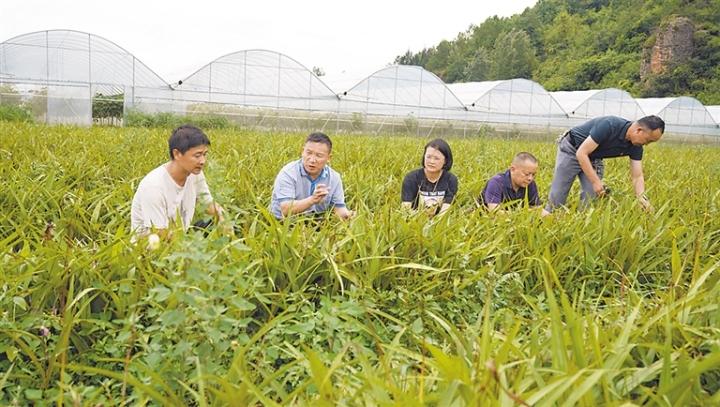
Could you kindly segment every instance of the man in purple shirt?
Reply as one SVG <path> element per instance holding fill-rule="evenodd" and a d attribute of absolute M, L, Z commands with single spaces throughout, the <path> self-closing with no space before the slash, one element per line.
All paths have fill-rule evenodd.
<path fill-rule="evenodd" d="M 502 208 L 524 206 L 538 206 L 542 204 L 539 198 L 537 186 L 534 180 L 538 169 L 538 160 L 531 154 L 527 152 L 520 152 L 513 159 L 509 169 L 502 173 L 497 174 L 488 181 L 479 199 L 479 203 L 483 206 L 492 211 L 502 206 Z"/>

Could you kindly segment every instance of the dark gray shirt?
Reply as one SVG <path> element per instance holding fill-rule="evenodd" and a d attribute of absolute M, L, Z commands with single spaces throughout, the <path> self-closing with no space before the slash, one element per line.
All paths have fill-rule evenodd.
<path fill-rule="evenodd" d="M 598 144 L 598 148 L 588 156 L 592 159 L 617 157 L 624 156 L 628 156 L 633 160 L 641 160 L 643 155 L 643 146 L 634 146 L 630 141 L 625 139 L 626 133 L 632 122 L 616 116 L 604 116 L 592 119 L 583 124 L 570 129 L 570 141 L 575 147 L 579 147 L 589 135 L 594 142 Z"/>

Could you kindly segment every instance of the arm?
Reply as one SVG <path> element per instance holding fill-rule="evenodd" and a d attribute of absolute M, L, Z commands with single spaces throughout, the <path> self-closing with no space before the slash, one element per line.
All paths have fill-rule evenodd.
<path fill-rule="evenodd" d="M 322 184 L 318 184 L 313 194 L 305 199 L 297 200 L 287 200 L 280 203 L 280 207 L 283 218 L 294 214 L 298 214 L 304 212 L 314 205 L 321 202 L 327 196 L 328 192 L 327 187 Z"/>
<path fill-rule="evenodd" d="M 330 203 L 333 207 L 333 211 L 339 218 L 343 220 L 347 220 L 351 218 L 355 215 L 355 211 L 348 210 L 345 203 L 344 190 L 342 179 L 338 179 L 338 183 L 332 195 Z"/>
<path fill-rule="evenodd" d="M 451 204 L 447 203 L 443 203 L 441 206 L 439 211 L 436 216 L 444 213 L 450 208 Z"/>
<path fill-rule="evenodd" d="M 642 162 L 638 160 L 634 160 L 630 159 L 630 172 L 632 184 L 637 198 L 642 206 L 644 210 L 651 210 L 652 208 L 648 199 L 645 193 L 645 187 L 643 171 L 642 166 Z"/>
<path fill-rule="evenodd" d="M 224 212 L 223 208 L 218 204 L 215 202 L 211 202 L 208 207 L 206 212 L 210 215 L 216 217 L 218 221 L 218 222 L 222 222 L 224 219 L 224 215 L 223 217 Z"/>
<path fill-rule="evenodd" d="M 215 202 L 211 194 L 205 178 L 204 173 L 201 172 L 198 177 L 196 181 L 197 193 L 198 198 L 202 203 L 207 205 L 206 213 L 217 218 L 217 221 L 220 222 L 224 220 L 223 212 L 225 212 L 220 205 Z"/>
<path fill-rule="evenodd" d="M 153 187 L 148 188 L 140 186 L 134 198 L 133 206 L 137 203 L 141 217 L 141 224 L 133 231 L 137 237 L 147 236 L 151 234 L 157 234 L 162 240 L 167 240 L 172 236 L 170 216 L 165 199 L 159 188 Z"/>
<path fill-rule="evenodd" d="M 447 211 L 450 207 L 457 193 L 459 186 L 458 178 L 453 175 L 455 174 L 448 173 L 448 187 L 446 192 L 444 198 L 443 202 L 438 213 L 438 215 L 443 213 Z"/>
<path fill-rule="evenodd" d="M 355 212 L 349 210 L 345 207 L 339 207 L 335 206 L 333 210 L 336 216 L 343 220 L 347 220 L 351 218 L 355 215 Z"/>
<path fill-rule="evenodd" d="M 594 192 L 599 196 L 603 196 L 605 192 L 604 189 L 604 185 L 592 166 L 589 155 L 598 148 L 599 144 L 594 141 L 591 137 L 587 137 L 577 150 L 576 157 L 584 174 L 585 174 L 592 184 Z"/>
<path fill-rule="evenodd" d="M 278 175 L 273 186 L 272 199 L 278 203 L 279 210 L 282 217 L 287 217 L 294 214 L 298 214 L 306 211 L 313 205 L 322 201 L 328 192 L 326 186 L 321 184 L 317 185 L 313 194 L 302 199 L 296 199 L 296 181 L 293 176 L 283 169 Z"/>
<path fill-rule="evenodd" d="M 401 191 L 401 205 L 403 209 L 412 209 L 413 203 L 417 197 L 418 191 L 418 187 L 417 183 L 412 176 L 412 172 L 406 175 L 403 180 Z"/>
<path fill-rule="evenodd" d="M 538 207 L 542 205 L 542 202 L 539 196 L 537 185 L 534 180 L 532 181 L 528 188 L 528 203 L 530 207 Z"/>
<path fill-rule="evenodd" d="M 482 193 L 482 201 L 486 206 L 488 211 L 492 211 L 496 210 L 501 205 L 503 201 L 502 182 L 498 181 L 496 177 L 492 177 L 487 183 Z"/>

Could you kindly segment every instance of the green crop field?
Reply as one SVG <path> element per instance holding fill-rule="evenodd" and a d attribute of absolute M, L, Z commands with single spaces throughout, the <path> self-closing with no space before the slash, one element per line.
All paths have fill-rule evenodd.
<path fill-rule="evenodd" d="M 207 131 L 212 143 L 206 175 L 215 199 L 225 208 L 236 233 L 180 233 L 154 251 L 130 243 L 130 203 L 140 178 L 167 159 L 168 129 L 71 128 L 0 122 L 0 405 L 402 405 L 584 405 L 720 405 L 720 148 L 662 142 L 647 147 L 643 164 L 654 213 L 643 213 L 633 197 L 626 159 L 609 160 L 605 174 L 614 194 L 578 212 L 576 186 L 568 209 L 543 219 L 534 210 L 488 215 L 471 209 L 487 178 L 505 169 L 516 151 L 531 151 L 540 158 L 539 189 L 547 196 L 556 152 L 550 142 L 450 137 L 461 192 L 448 215 L 434 219 L 400 210 L 399 195 L 403 174 L 419 166 L 425 138 L 334 135 L 332 166 L 342 174 L 349 206 L 359 213 L 352 221 L 278 222 L 267 211 L 274 177 L 284 163 L 299 156 L 304 135 L 215 130 Z"/>

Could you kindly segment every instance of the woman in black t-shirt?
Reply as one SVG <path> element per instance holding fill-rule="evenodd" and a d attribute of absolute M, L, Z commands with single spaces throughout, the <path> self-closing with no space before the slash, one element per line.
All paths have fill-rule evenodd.
<path fill-rule="evenodd" d="M 456 176 L 450 172 L 453 162 L 450 146 L 443 139 L 435 139 L 426 144 L 421 162 L 422 168 L 411 171 L 404 177 L 401 196 L 403 207 L 426 210 L 432 216 L 446 211 L 450 206 L 458 190 L 458 181 Z"/>

